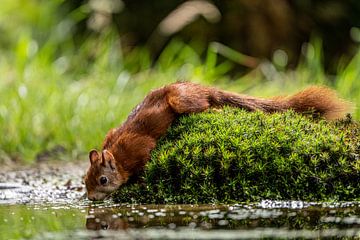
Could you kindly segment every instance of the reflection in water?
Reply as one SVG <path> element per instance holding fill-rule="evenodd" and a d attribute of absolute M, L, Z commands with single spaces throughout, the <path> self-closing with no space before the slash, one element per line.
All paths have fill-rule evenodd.
<path fill-rule="evenodd" d="M 358 203 L 330 204 L 325 205 L 313 203 L 264 201 L 259 204 L 235 205 L 167 205 L 121 205 L 108 207 L 102 206 L 93 206 L 89 207 L 86 223 L 86 228 L 90 230 L 135 230 L 142 229 L 142 231 L 155 229 L 164 231 L 173 230 L 177 230 L 183 232 L 187 230 L 193 230 L 192 233 L 200 231 L 209 231 L 214 233 L 220 231 L 225 230 L 229 232 L 235 230 L 244 233 L 256 233 L 267 234 L 266 236 L 279 236 L 280 233 L 303 237 L 316 235 L 317 236 L 358 236 L 360 232 L 360 208 Z"/>
<path fill-rule="evenodd" d="M 229 206 L 225 205 L 215 206 L 217 205 L 127 205 L 129 206 L 109 207 L 89 207 L 86 219 L 86 228 L 90 230 L 98 230 L 103 229 L 120 230 L 140 228 L 150 228 L 154 227 L 163 229 L 166 228 L 173 229 L 181 227 L 209 229 L 227 225 L 228 221 L 224 219 L 219 219 L 224 217 L 225 212 L 229 211 Z"/>
<path fill-rule="evenodd" d="M 127 229 L 129 225 L 127 221 L 117 215 L 115 210 L 112 208 L 90 208 L 88 212 L 88 214 L 86 218 L 86 228 L 89 230 L 123 230 Z"/>
<path fill-rule="evenodd" d="M 258 203 L 230 205 L 137 205 L 115 204 L 108 202 L 94 205 L 88 201 L 82 201 L 72 204 L 58 205 L 54 204 L 28 205 L 0 205 L 0 239 L 30 238 L 43 239 L 90 239 L 94 238 L 141 239 L 163 238 L 168 239 L 216 239 L 221 238 L 234 239 L 245 238 L 249 239 L 270 238 L 296 238 L 349 237 L 360 237 L 360 202 L 332 203 L 309 203 L 292 201 L 288 202 L 280 201 L 265 201 Z"/>

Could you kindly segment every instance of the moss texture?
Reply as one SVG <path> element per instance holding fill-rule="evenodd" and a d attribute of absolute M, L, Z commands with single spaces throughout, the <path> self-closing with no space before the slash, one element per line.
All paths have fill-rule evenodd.
<path fill-rule="evenodd" d="M 226 108 L 220 111 L 214 111 L 182 117 L 172 125 L 167 134 L 162 138 L 153 152 L 151 161 L 146 165 L 144 173 L 136 180 L 124 186 L 113 195 L 114 200 L 118 202 L 161 203 L 226 203 L 256 201 L 264 199 L 319 201 L 360 200 L 360 126 L 349 119 L 339 122 L 330 122 L 308 118 L 290 111 L 284 113 L 266 114 L 259 112 L 250 113 L 239 109 Z"/>

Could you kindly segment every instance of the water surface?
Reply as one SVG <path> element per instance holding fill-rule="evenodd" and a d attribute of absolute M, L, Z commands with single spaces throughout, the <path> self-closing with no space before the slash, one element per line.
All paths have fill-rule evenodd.
<path fill-rule="evenodd" d="M 181 239 L 187 238 L 206 239 L 220 239 L 289 238 L 304 238 L 308 239 L 326 237 L 360 237 L 360 202 L 324 203 L 313 203 L 297 201 L 276 201 L 266 200 L 256 203 L 241 203 L 229 205 L 150 205 L 128 204 L 115 204 L 110 201 L 96 204 L 80 199 L 84 192 L 84 188 L 81 182 L 81 178 L 86 168 L 85 164 L 70 163 L 64 164 L 41 165 L 27 169 L 4 171 L 0 172 L 0 239 L 22 239 L 26 238 L 39 239 L 90 239 L 94 238 L 115 239 L 143 239 L 158 238 Z"/>

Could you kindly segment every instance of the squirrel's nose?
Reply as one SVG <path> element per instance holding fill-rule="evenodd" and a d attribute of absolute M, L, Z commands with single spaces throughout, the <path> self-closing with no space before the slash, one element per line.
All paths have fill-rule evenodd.
<path fill-rule="evenodd" d="M 88 192 L 87 195 L 88 199 L 92 201 L 99 201 L 104 200 L 107 196 L 108 194 L 100 192 L 96 192 L 96 191 L 94 192 Z"/>
<path fill-rule="evenodd" d="M 92 194 L 88 193 L 87 196 L 89 200 L 94 201 L 96 200 L 96 198 L 94 194 Z"/>

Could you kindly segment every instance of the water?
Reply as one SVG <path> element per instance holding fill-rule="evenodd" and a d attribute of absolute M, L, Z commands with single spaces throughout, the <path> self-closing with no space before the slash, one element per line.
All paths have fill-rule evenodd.
<path fill-rule="evenodd" d="M 79 200 L 84 193 L 81 177 L 86 166 L 74 163 L 56 165 L 42 165 L 35 168 L 7 171 L 2 170 L 0 177 L 0 239 L 90 239 L 94 238 L 115 239 L 151 239 L 155 238 L 178 239 L 241 239 L 272 238 L 299 238 L 312 239 L 317 238 L 360 237 L 360 202 L 324 203 L 313 203 L 297 201 L 276 201 L 266 200 L 256 203 L 225 205 L 150 205 L 116 204 L 109 202 L 94 204 L 86 200 Z"/>

